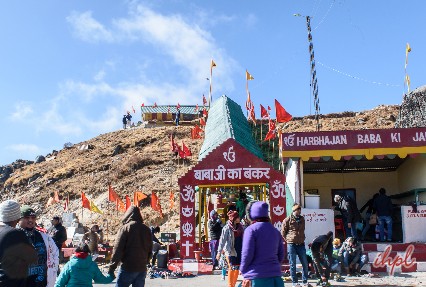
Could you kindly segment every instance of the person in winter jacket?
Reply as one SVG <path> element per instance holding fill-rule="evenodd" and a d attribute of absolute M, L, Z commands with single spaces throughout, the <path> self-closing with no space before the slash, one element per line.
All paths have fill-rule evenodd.
<path fill-rule="evenodd" d="M 376 211 L 378 219 L 380 235 L 380 241 L 385 242 L 384 233 L 384 228 L 385 222 L 387 227 L 387 241 L 392 241 L 392 226 L 393 222 L 392 215 L 393 206 L 390 197 L 386 195 L 386 191 L 383 187 L 379 191 L 379 195 L 374 201 L 373 206 Z"/>
<path fill-rule="evenodd" d="M 334 200 L 337 205 L 335 209 L 341 212 L 343 219 L 345 227 L 346 235 L 354 238 L 358 238 L 357 233 L 357 228 L 356 230 L 357 225 L 361 220 L 361 216 L 356 203 L 353 199 L 348 196 L 342 196 L 344 195 L 335 194 Z"/>
<path fill-rule="evenodd" d="M 235 287 L 238 278 L 241 259 L 242 243 L 244 230 L 240 223 L 240 219 L 237 210 L 232 210 L 227 213 L 229 219 L 224 227 L 223 227 L 219 243 L 218 252 L 215 259 L 219 260 L 221 252 L 225 253 L 226 258 L 228 263 L 228 287 Z"/>
<path fill-rule="evenodd" d="M 90 231 L 85 233 L 83 236 L 82 241 L 83 243 L 87 243 L 88 246 L 92 255 L 97 255 L 98 253 L 98 245 L 100 242 L 100 237 L 97 231 L 99 230 L 99 226 L 97 225 L 93 225 Z"/>
<path fill-rule="evenodd" d="M 352 237 L 348 237 L 344 242 L 341 247 L 338 254 L 339 257 L 344 264 L 344 269 L 349 277 L 354 272 L 359 273 L 361 269 L 368 259 L 367 256 L 362 254 L 362 247 L 360 243 L 357 239 Z"/>
<path fill-rule="evenodd" d="M 21 216 L 20 206 L 19 203 L 13 200 L 5 200 L 0 205 L 0 286 L 5 287 L 27 287 L 28 267 L 37 261 L 37 255 L 35 249 L 29 242 L 24 232 L 15 228 Z"/>
<path fill-rule="evenodd" d="M 302 279 L 304 286 L 308 286 L 308 264 L 306 252 L 305 241 L 305 220 L 301 213 L 301 207 L 298 203 L 294 203 L 292 210 L 292 214 L 288 217 L 284 219 L 282 226 L 282 233 L 283 237 L 287 244 L 290 267 L 290 273 L 294 287 L 298 285 L 298 278 L 296 272 L 296 256 L 298 256 L 300 261 L 302 265 Z"/>
<path fill-rule="evenodd" d="M 57 216 L 54 216 L 52 220 L 52 225 L 50 229 L 49 227 L 48 233 L 52 238 L 57 246 L 57 247 L 60 253 L 61 252 L 63 244 L 67 239 L 67 233 L 65 228 L 62 224 L 61 222 L 61 218 Z"/>
<path fill-rule="evenodd" d="M 118 232 L 111 259 L 111 263 L 108 274 L 113 274 L 119 263 L 121 262 L 121 266 L 118 273 L 116 287 L 129 286 L 132 284 L 134 286 L 144 286 L 147 269 L 147 265 L 152 255 L 152 248 L 153 246 L 151 232 L 148 226 L 146 226 L 143 222 L 139 207 L 131 206 L 125 213 L 122 220 L 123 225 Z"/>
<path fill-rule="evenodd" d="M 329 231 L 327 234 L 318 236 L 312 241 L 311 246 L 311 250 L 315 269 L 316 275 L 319 280 L 317 285 L 329 286 L 328 279 L 329 281 L 331 267 L 333 259 L 333 232 Z M 323 267 L 326 267 L 324 272 Z"/>
<path fill-rule="evenodd" d="M 113 274 L 103 275 L 98 266 L 92 259 L 90 255 L 90 247 L 86 244 L 82 243 L 76 248 L 75 252 L 68 262 L 66 263 L 56 281 L 55 287 L 64 287 L 93 286 L 92 281 L 99 284 L 104 284 L 111 283 L 115 277 Z"/>
<path fill-rule="evenodd" d="M 210 212 L 210 218 L 208 222 L 209 234 L 210 241 L 209 244 L 209 249 L 211 253 L 211 257 L 213 262 L 213 268 L 216 268 L 218 265 L 218 261 L 216 258 L 218 247 L 222 229 L 222 223 L 215 209 Z"/>
<path fill-rule="evenodd" d="M 47 234 L 37 231 L 35 227 L 36 223 L 36 214 L 33 208 L 27 205 L 23 205 L 21 208 L 21 218 L 19 221 L 19 229 L 25 232 L 27 238 L 36 250 L 38 258 L 37 262 L 29 266 L 28 271 L 27 287 L 53 287 L 55 283 L 59 266 L 59 251 L 53 239 Z"/>
<path fill-rule="evenodd" d="M 247 206 L 246 214 L 251 224 L 246 228 L 244 232 L 242 254 L 242 258 L 240 267 L 240 271 L 243 276 L 245 284 L 260 287 L 284 287 L 284 283 L 281 277 L 281 263 L 284 258 L 284 251 L 283 240 L 280 233 L 271 223 L 268 214 L 268 204 L 261 201 L 249 202 Z"/>

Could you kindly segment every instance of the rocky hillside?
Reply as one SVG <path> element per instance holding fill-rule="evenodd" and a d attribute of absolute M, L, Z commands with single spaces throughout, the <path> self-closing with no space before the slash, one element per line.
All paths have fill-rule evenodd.
<path fill-rule="evenodd" d="M 9 165 L 0 167 L 0 180 L 1 200 L 12 198 L 17 200 L 22 204 L 29 204 L 36 208 L 41 222 L 48 224 L 52 215 L 63 213 L 63 199 L 70 195 L 70 211 L 75 212 L 86 226 L 97 223 L 108 229 L 109 234 L 115 234 L 120 222 L 121 214 L 114 210 L 115 204 L 108 202 L 108 184 L 110 183 L 117 193 L 124 199 L 125 195 L 132 197 L 134 191 L 141 191 L 148 195 L 156 191 L 162 204 L 164 216 L 163 218 L 148 206 L 142 208 L 143 218 L 148 225 L 159 224 L 163 226 L 163 231 L 176 231 L 179 225 L 177 186 L 177 178 L 184 174 L 189 168 L 197 162 L 197 155 L 203 140 L 190 140 L 190 126 L 169 127 L 136 128 L 108 133 L 78 144 L 70 145 L 59 151 L 54 151 L 43 159 L 38 159 L 39 163 L 19 160 Z M 379 106 L 371 110 L 360 112 L 346 112 L 326 115 L 322 115 L 321 123 L 323 131 L 338 130 L 393 128 L 398 117 L 398 106 Z M 295 131 L 315 131 L 315 123 L 312 116 L 297 118 L 279 127 L 283 132 Z M 170 134 L 174 134 L 179 144 L 183 141 L 190 148 L 194 155 L 185 161 L 177 159 L 170 149 Z M 103 216 L 86 210 L 82 212 L 80 195 L 83 191 L 89 199 L 93 200 L 98 207 L 105 212 Z M 45 207 L 50 195 L 57 190 L 62 202 Z M 175 191 L 175 207 L 171 210 L 169 206 L 169 191 Z"/>

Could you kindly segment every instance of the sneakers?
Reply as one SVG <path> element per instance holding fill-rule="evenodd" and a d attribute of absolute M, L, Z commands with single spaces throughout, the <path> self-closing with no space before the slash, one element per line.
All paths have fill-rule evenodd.
<path fill-rule="evenodd" d="M 222 276 L 221 279 L 223 281 L 225 281 L 225 276 Z"/>

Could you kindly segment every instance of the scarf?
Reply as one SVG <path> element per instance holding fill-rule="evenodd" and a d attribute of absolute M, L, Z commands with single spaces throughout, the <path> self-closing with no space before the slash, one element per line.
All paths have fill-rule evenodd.
<path fill-rule="evenodd" d="M 234 236 L 237 237 L 239 237 L 243 235 L 243 230 L 244 232 L 242 225 L 239 223 L 237 223 L 234 227 L 234 223 L 230 220 L 229 219 L 228 224 L 230 229 L 234 232 Z"/>

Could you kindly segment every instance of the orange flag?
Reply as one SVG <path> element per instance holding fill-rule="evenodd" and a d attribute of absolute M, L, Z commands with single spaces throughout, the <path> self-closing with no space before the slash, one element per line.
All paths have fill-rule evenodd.
<path fill-rule="evenodd" d="M 131 205 L 131 201 L 129 196 L 127 194 L 125 197 L 126 202 L 125 207 L 126 211 Z"/>
<path fill-rule="evenodd" d="M 90 202 L 87 198 L 83 192 L 81 192 L 82 206 L 83 208 L 87 208 L 87 209 L 91 210 Z"/>
<path fill-rule="evenodd" d="M 157 196 L 154 191 L 153 193 L 152 191 L 151 198 L 151 205 L 152 209 L 159 212 L 161 217 L 163 217 L 163 215 L 161 205 Z"/>
<path fill-rule="evenodd" d="M 143 193 L 139 191 L 138 191 L 134 193 L 134 205 L 139 207 L 139 202 L 144 199 L 148 196 Z"/>
<path fill-rule="evenodd" d="M 275 138 L 276 136 L 276 125 L 274 121 L 270 119 L 269 122 L 269 130 L 265 137 L 264 141 L 270 140 Z"/>
<path fill-rule="evenodd" d="M 169 199 L 170 203 L 170 209 L 173 209 L 174 205 L 174 192 L 172 191 L 170 191 L 170 195 Z"/>
<path fill-rule="evenodd" d="M 126 207 L 124 203 L 121 199 L 117 198 L 116 203 L 116 209 L 121 212 L 125 212 L 126 211 Z"/>
<path fill-rule="evenodd" d="M 190 149 L 184 144 L 183 139 L 182 141 L 182 149 L 185 156 L 185 157 L 189 157 L 192 156 L 192 153 Z"/>
<path fill-rule="evenodd" d="M 283 108 L 279 102 L 275 99 L 276 115 L 276 119 L 278 123 L 284 123 L 290 121 L 292 118 L 292 116 Z"/>
<path fill-rule="evenodd" d="M 58 191 L 54 191 L 54 201 L 56 202 L 60 202 L 59 198 Z"/>
<path fill-rule="evenodd" d="M 108 187 L 109 194 L 108 196 L 108 200 L 112 202 L 116 202 L 119 197 L 118 195 L 114 190 L 110 184 Z"/>

